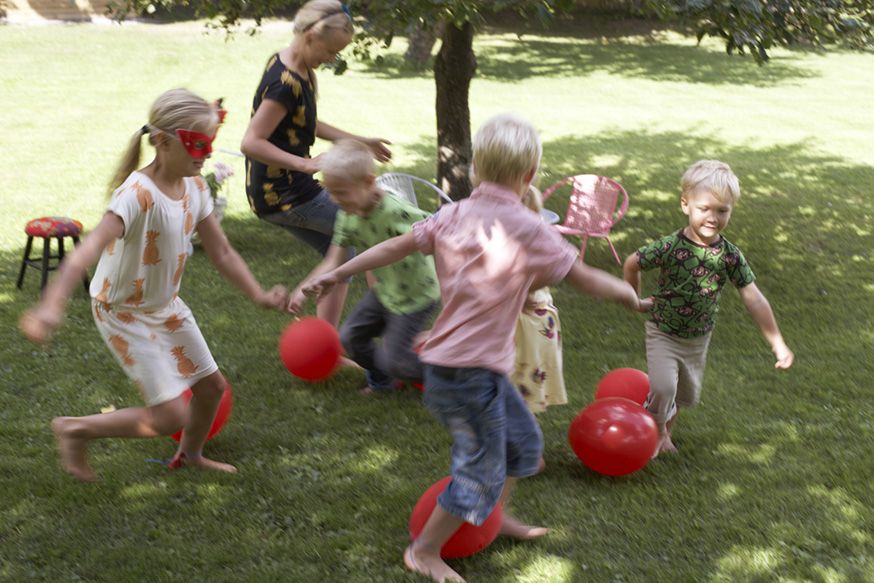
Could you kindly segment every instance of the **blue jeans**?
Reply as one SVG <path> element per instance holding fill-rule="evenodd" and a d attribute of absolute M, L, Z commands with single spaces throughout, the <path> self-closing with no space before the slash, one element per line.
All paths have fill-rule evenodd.
<path fill-rule="evenodd" d="M 318 195 L 308 202 L 294 206 L 286 211 L 277 212 L 261 217 L 266 221 L 283 228 L 325 257 L 330 246 L 333 235 L 334 225 L 336 214 L 339 208 L 330 198 L 327 191 L 323 189 Z M 347 260 L 355 256 L 355 250 L 349 247 Z"/>
<path fill-rule="evenodd" d="M 380 302 L 373 290 L 369 290 L 353 309 L 340 328 L 341 342 L 349 357 L 358 364 L 367 370 L 368 385 L 374 390 L 391 390 L 393 379 L 419 381 L 423 378 L 422 365 L 417 355 L 412 349 L 414 338 L 423 328 L 425 323 L 437 305 L 432 303 L 419 311 L 408 314 L 397 314 L 390 311 Z M 374 340 L 379 337 L 383 340 L 379 346 Z"/>
<path fill-rule="evenodd" d="M 498 502 L 508 476 L 519 478 L 536 474 L 543 449 L 543 437 L 538 424 L 519 393 L 506 376 L 486 369 L 478 368 L 451 368 L 425 364 L 424 403 L 437 420 L 449 431 L 453 439 L 451 454 L 451 482 L 438 499 L 440 506 L 449 513 L 475 525 L 482 525 Z"/>

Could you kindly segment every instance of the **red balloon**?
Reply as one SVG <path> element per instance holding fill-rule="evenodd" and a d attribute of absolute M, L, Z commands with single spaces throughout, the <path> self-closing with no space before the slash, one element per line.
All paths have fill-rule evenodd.
<path fill-rule="evenodd" d="M 207 435 L 207 440 L 211 439 L 219 433 L 229 418 L 232 410 L 233 402 L 232 390 L 230 384 L 226 382 L 226 385 L 220 401 L 218 409 L 212 425 Z M 193 395 L 191 388 L 187 388 L 181 396 L 189 403 Z M 171 436 L 175 441 L 179 442 L 182 435 L 182 429 Z"/>
<path fill-rule="evenodd" d="M 658 441 L 658 432 L 656 424 L 651 414 L 640 405 L 627 399 L 616 397 L 608 397 L 595 401 L 582 410 L 570 424 L 568 436 L 571 447 L 579 459 L 589 468 L 604 475 L 617 476 L 629 474 L 641 469 L 649 462 L 655 452 Z"/>
<path fill-rule="evenodd" d="M 632 368 L 619 368 L 611 371 L 602 377 L 597 386 L 595 394 L 595 399 L 611 397 L 622 397 L 643 405 L 647 398 L 650 389 L 648 375 L 642 371 Z"/>
<path fill-rule="evenodd" d="M 286 327 L 279 340 L 279 354 L 286 368 L 294 375 L 301 379 L 308 381 L 324 380 L 332 374 L 339 365 L 342 353 L 342 348 L 338 333 L 332 325 L 324 320 L 313 317 L 308 317 L 293 322 Z"/>
<path fill-rule="evenodd" d="M 464 557 L 477 553 L 491 544 L 497 536 L 502 522 L 502 504 L 499 502 L 484 523 L 478 526 L 465 522 L 449 539 L 442 548 L 440 553 L 442 558 L 457 558 Z M 409 523 L 409 529 L 412 541 L 419 536 L 435 507 L 437 498 L 447 486 L 451 480 L 451 476 L 446 476 L 428 488 L 416 504 L 412 512 Z"/>

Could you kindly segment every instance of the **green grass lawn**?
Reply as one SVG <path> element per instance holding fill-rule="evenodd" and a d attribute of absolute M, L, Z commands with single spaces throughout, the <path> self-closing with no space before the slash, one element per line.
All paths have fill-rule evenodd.
<path fill-rule="evenodd" d="M 520 483 L 513 504 L 518 517 L 553 528 L 549 537 L 528 545 L 499 540 L 487 552 L 451 563 L 471 581 L 816 581 L 840 583 L 874 580 L 874 473 L 870 351 L 874 337 L 874 243 L 873 54 L 776 51 L 767 68 L 725 55 L 721 47 L 663 31 L 648 35 L 615 23 L 590 23 L 582 30 L 522 36 L 496 30 L 477 38 L 479 74 L 470 91 L 474 126 L 499 111 L 516 111 L 536 123 L 544 138 L 543 186 L 571 173 L 598 173 L 618 179 L 631 195 L 631 208 L 612 238 L 622 255 L 684 224 L 677 190 L 682 171 L 696 159 L 713 156 L 733 165 L 744 193 L 726 235 L 744 250 L 798 360 L 789 372 L 777 373 L 765 342 L 733 290 L 726 291 L 711 348 L 701 407 L 682 414 L 675 437 L 682 454 L 658 460 L 633 476 L 617 479 L 599 476 L 582 467 L 566 443 L 567 425 L 592 396 L 598 378 L 613 367 L 645 367 L 642 317 L 557 287 L 553 292 L 562 317 L 569 404 L 541 415 L 548 467 L 544 475 Z M 79 484 L 60 472 L 48 422 L 56 414 L 82 415 L 141 403 L 94 329 L 83 290 L 73 296 L 65 326 L 48 350 L 29 345 L 16 331 L 17 318 L 38 296 L 38 274 L 31 269 L 21 291 L 14 288 L 29 218 L 47 214 L 73 215 L 91 229 L 104 211 L 106 182 L 127 139 L 145 121 L 150 102 L 165 89 L 183 85 L 210 98 L 223 97 L 230 113 L 215 145 L 237 150 L 264 62 L 289 40 L 288 26 L 271 25 L 257 37 L 205 35 L 199 25 L 0 27 L 0 580 L 414 581 L 401 564 L 409 512 L 426 487 L 448 472 L 449 438 L 422 406 L 417 392 L 363 399 L 361 375 L 345 371 L 327 383 L 309 385 L 292 378 L 279 363 L 275 343 L 290 318 L 258 310 L 223 282 L 200 251 L 189 263 L 182 292 L 236 393 L 232 419 L 207 450 L 241 469 L 237 476 L 168 471 L 144 460 L 171 456 L 172 440 L 107 440 L 93 445 L 91 459 L 102 481 Z M 435 163 L 434 87 L 431 75 L 410 72 L 392 52 L 381 69 L 353 63 L 346 76 L 321 75 L 320 118 L 346 129 L 394 141 L 394 169 L 433 178 Z M 295 285 L 317 259 L 307 248 L 248 213 L 240 174 L 232 179 L 226 233 L 262 283 Z M 619 275 L 605 241 L 592 240 L 586 260 Z M 561 213 L 564 200 L 556 198 L 547 205 Z M 362 282 L 356 281 L 351 300 L 362 294 Z M 239 170 L 239 160 L 218 154 Z"/>

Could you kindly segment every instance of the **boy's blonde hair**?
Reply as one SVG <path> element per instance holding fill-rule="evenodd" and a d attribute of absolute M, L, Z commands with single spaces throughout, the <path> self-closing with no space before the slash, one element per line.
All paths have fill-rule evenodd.
<path fill-rule="evenodd" d="M 471 169 L 471 180 L 475 186 L 487 181 L 506 185 L 511 184 L 539 165 L 542 154 L 542 144 L 538 133 L 529 122 L 517 116 L 509 114 L 500 114 L 486 121 L 477 131 L 473 141 L 473 157 Z"/>
<path fill-rule="evenodd" d="M 320 34 L 329 29 L 339 29 L 352 34 L 354 30 L 352 19 L 339 0 L 311 0 L 300 7 L 295 15 L 293 23 L 293 30 L 296 35 L 312 30 Z"/>
<path fill-rule="evenodd" d="M 142 136 L 146 134 L 150 134 L 149 143 L 155 145 L 155 135 L 162 132 L 175 136 L 176 129 L 186 129 L 205 132 L 219 124 L 218 105 L 207 101 L 186 89 L 180 88 L 167 91 L 158 97 L 150 108 L 148 123 L 144 125 L 133 135 L 110 183 L 109 190 L 110 195 L 140 164 Z"/>
<path fill-rule="evenodd" d="M 728 164 L 715 160 L 699 160 L 689 167 L 683 175 L 681 183 L 682 187 L 682 197 L 686 199 L 698 188 L 704 188 L 711 192 L 719 201 L 735 204 L 741 196 L 738 178 L 733 172 Z"/>
<path fill-rule="evenodd" d="M 336 142 L 332 148 L 321 156 L 321 171 L 323 175 L 330 176 L 343 180 L 354 182 L 361 182 L 375 175 L 373 154 L 369 147 L 359 141 L 352 139 L 344 139 Z"/>

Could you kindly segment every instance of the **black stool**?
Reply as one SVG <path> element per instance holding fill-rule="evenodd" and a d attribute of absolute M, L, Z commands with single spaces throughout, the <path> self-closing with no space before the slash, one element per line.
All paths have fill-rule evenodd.
<path fill-rule="evenodd" d="M 82 225 L 79 221 L 65 217 L 42 217 L 28 222 L 25 228 L 25 232 L 28 237 L 16 286 L 21 290 L 27 266 L 40 269 L 41 273 L 41 290 L 46 286 L 49 271 L 56 270 L 65 256 L 64 239 L 70 236 L 74 246 L 79 244 L 79 236 L 82 231 Z M 34 258 L 30 257 L 34 237 L 43 238 L 43 249 L 41 258 Z M 58 251 L 56 255 L 51 254 L 51 239 L 58 239 Z M 89 280 L 86 274 L 83 279 L 86 291 L 89 291 Z M 55 263 L 51 263 L 51 259 L 57 259 Z"/>

